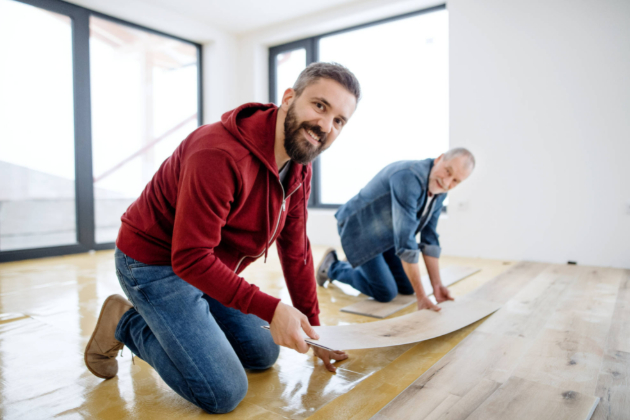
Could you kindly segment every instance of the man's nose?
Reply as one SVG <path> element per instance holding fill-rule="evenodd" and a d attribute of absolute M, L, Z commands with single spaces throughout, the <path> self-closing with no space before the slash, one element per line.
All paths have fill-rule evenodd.
<path fill-rule="evenodd" d="M 331 132 L 333 124 L 333 119 L 334 118 L 325 116 L 320 119 L 319 124 L 320 127 L 325 134 L 329 134 Z"/>

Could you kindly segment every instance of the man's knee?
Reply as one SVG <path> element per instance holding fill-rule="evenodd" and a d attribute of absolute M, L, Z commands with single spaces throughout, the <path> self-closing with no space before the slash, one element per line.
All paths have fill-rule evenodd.
<path fill-rule="evenodd" d="M 397 290 L 390 289 L 386 289 L 378 292 L 374 294 L 373 298 L 379 302 L 383 302 L 384 303 L 392 301 L 397 295 Z"/>
<path fill-rule="evenodd" d="M 274 343 L 269 333 L 269 338 L 268 342 L 260 346 L 256 352 L 254 357 L 249 358 L 247 361 L 243 361 L 243 364 L 246 369 L 257 370 L 264 370 L 269 368 L 275 364 L 279 356 L 280 346 Z"/>
<path fill-rule="evenodd" d="M 207 398 L 197 398 L 197 405 L 205 411 L 212 414 L 221 414 L 233 411 L 244 398 L 248 389 L 248 383 L 247 378 L 244 373 L 235 377 L 224 377 L 220 383 L 212 384 L 212 392 Z"/>

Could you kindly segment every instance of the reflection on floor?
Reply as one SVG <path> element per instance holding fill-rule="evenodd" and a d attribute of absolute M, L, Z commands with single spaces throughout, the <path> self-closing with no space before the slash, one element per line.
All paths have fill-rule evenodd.
<path fill-rule="evenodd" d="M 113 251 L 103 251 L 90 254 L 0 264 L 0 419 L 85 418 L 116 419 L 198 418 L 205 415 L 201 410 L 181 398 L 169 389 L 150 366 L 136 357 L 134 365 L 127 348 L 119 362 L 120 369 L 117 378 L 104 381 L 89 373 L 83 363 L 83 350 L 93 329 L 103 300 L 110 294 L 122 293 L 113 268 Z M 283 348 L 279 360 L 273 368 L 261 373 L 249 373 L 249 393 L 236 410 L 222 417 L 240 419 L 286 419 L 312 418 L 331 419 L 368 418 L 385 405 L 479 325 L 484 320 L 446 336 L 418 344 L 370 350 L 349 351 L 350 359 L 339 363 L 337 374 L 330 374 L 311 353 L 305 355 Z M 349 287 L 342 287 L 335 283 L 319 290 L 322 324 L 333 325 L 374 321 L 374 319 L 341 312 L 340 308 L 366 298 Z M 454 296 L 462 296 L 510 267 L 510 262 L 464 258 L 442 257 L 442 266 L 457 264 L 481 268 L 480 272 L 452 286 Z M 243 276 L 265 291 L 290 303 L 277 255 L 272 251 L 266 265 L 259 261 L 249 267 Z M 326 247 L 314 247 L 314 257 L 317 262 Z M 399 316 L 414 310 L 413 306 L 392 316 Z"/>

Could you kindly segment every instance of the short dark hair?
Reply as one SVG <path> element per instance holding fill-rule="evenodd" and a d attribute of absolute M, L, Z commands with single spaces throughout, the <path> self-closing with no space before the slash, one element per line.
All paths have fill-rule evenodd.
<path fill-rule="evenodd" d="M 324 62 L 317 62 L 309 65 L 301 72 L 296 81 L 293 88 L 296 93 L 296 96 L 300 96 L 306 87 L 314 83 L 321 78 L 334 80 L 340 84 L 355 96 L 358 104 L 361 96 L 361 91 L 359 82 L 355 75 L 345 67 L 340 64 L 332 62 L 328 63 Z"/>

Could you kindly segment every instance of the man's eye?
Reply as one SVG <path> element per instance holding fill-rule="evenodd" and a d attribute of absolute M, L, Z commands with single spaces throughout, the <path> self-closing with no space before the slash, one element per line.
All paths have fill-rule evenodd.
<path fill-rule="evenodd" d="M 337 119 L 336 118 L 335 123 L 341 126 L 343 125 L 343 121 L 339 119 Z"/>
<path fill-rule="evenodd" d="M 317 105 L 318 109 L 322 109 L 324 108 L 323 104 L 319 103 L 316 103 L 316 107 Z"/>

